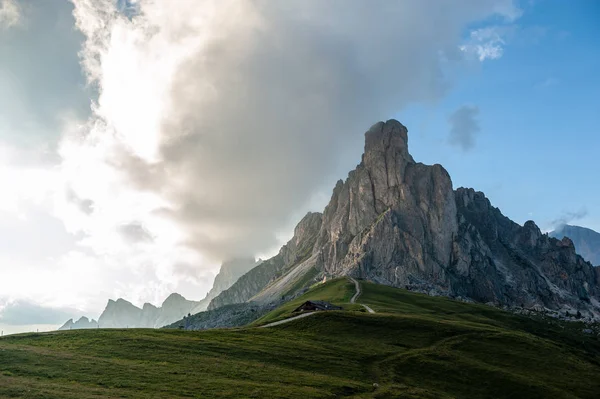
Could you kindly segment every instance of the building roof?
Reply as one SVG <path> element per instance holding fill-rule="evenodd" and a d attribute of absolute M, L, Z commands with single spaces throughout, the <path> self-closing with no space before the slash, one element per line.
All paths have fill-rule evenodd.
<path fill-rule="evenodd" d="M 294 310 L 294 312 L 296 311 L 300 311 L 301 309 L 307 305 L 311 305 L 315 307 L 316 309 L 321 310 L 341 310 L 342 308 L 338 306 L 332 304 L 325 301 L 319 300 L 308 300 L 300 305 L 299 307 Z"/>

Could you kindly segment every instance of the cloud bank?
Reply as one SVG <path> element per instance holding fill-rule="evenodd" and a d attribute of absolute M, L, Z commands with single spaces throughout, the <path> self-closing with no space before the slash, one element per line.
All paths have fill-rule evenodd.
<path fill-rule="evenodd" d="M 20 23 L 0 32 L 0 184 L 10 188 L 0 198 L 0 292 L 4 296 L 58 308 L 77 308 L 97 317 L 109 297 L 124 297 L 136 304 L 159 301 L 174 291 L 199 300 L 210 287 L 217 265 L 225 258 L 262 255 L 277 248 L 306 210 L 319 210 L 330 194 L 329 182 L 355 165 L 365 129 L 378 120 L 393 117 L 407 104 L 436 102 L 452 87 L 446 73 L 470 61 L 460 46 L 470 42 L 465 33 L 499 20 L 512 21 L 520 12 L 510 0 L 423 1 L 343 0 L 268 0 L 74 0 L 68 1 L 0 0 L 0 5 L 19 4 Z"/>
<path fill-rule="evenodd" d="M 83 231 L 89 236 L 88 245 L 114 252 L 120 244 L 104 245 L 112 232 L 137 246 L 159 253 L 154 262 L 169 254 L 165 275 L 175 263 L 198 264 L 261 252 L 278 243 L 277 232 L 288 224 L 291 213 L 303 208 L 340 161 L 347 150 L 361 145 L 363 132 L 376 120 L 389 118 L 409 103 L 437 101 L 446 91 L 450 83 L 443 78 L 445 63 L 462 60 L 459 46 L 466 25 L 498 14 L 511 19 L 516 7 L 509 1 L 465 1 L 454 3 L 423 1 L 388 2 L 384 1 L 192 1 L 139 1 L 135 13 L 119 11 L 112 0 L 73 0 L 77 25 L 86 38 L 81 59 L 89 80 L 100 92 L 92 118 L 66 135 L 61 147 L 62 167 L 75 201 L 67 201 L 62 213 L 72 231 Z M 81 213 L 83 201 L 94 206 Z M 128 252 L 124 245 L 116 252 Z"/>

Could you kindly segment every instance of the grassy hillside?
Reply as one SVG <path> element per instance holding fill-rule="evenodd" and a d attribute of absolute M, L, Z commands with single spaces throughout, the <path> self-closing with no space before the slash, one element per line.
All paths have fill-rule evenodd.
<path fill-rule="evenodd" d="M 293 311 L 300 305 L 308 300 L 324 300 L 336 305 L 340 306 L 346 311 L 362 310 L 363 309 L 360 305 L 350 304 L 350 300 L 355 292 L 354 284 L 346 278 L 339 278 L 323 284 L 315 285 L 311 290 L 299 297 L 282 305 L 278 308 L 268 313 L 254 322 L 251 326 L 257 326 L 266 324 L 293 316 Z"/>
<path fill-rule="evenodd" d="M 349 311 L 324 312 L 273 328 L 251 328 L 195 332 L 171 330 L 88 330 L 11 336 L 0 339 L 0 397 L 47 398 L 98 398 L 211 398 L 328 398 L 332 397 L 385 398 L 597 398 L 600 387 L 600 345 L 596 337 L 582 334 L 580 326 L 520 317 L 485 306 L 460 303 L 443 298 L 435 298 L 362 282 L 363 293 L 357 302 L 369 304 L 378 314 Z M 347 303 L 354 289 L 344 280 L 336 280 L 317 287 L 306 295 L 340 304 Z M 287 305 L 271 315 L 271 320 L 284 316 L 293 305 Z"/>

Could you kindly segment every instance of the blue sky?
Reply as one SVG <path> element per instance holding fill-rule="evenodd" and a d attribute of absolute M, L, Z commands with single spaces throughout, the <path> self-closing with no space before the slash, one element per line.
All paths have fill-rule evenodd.
<path fill-rule="evenodd" d="M 411 150 L 416 158 L 426 163 L 441 163 L 449 170 L 455 186 L 473 187 L 484 192 L 503 213 L 520 223 L 533 218 L 542 229 L 550 229 L 555 221 L 571 214 L 586 215 L 570 222 L 600 230 L 600 194 L 598 154 L 600 150 L 600 33 L 600 3 L 593 1 L 576 1 L 542 0 L 525 5 L 522 17 L 512 24 L 501 26 L 510 28 L 502 56 L 497 59 L 484 61 L 478 67 L 462 74 L 446 97 L 438 103 L 428 106 L 414 106 L 397 115 L 409 128 Z M 475 148 L 465 151 L 447 144 L 448 115 L 466 103 L 479 108 L 478 119 L 481 131 L 477 134 Z"/>

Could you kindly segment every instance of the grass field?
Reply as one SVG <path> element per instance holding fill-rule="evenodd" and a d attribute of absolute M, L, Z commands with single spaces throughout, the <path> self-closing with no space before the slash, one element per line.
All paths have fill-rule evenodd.
<path fill-rule="evenodd" d="M 597 338 L 580 333 L 581 326 L 517 316 L 486 306 L 468 304 L 416 294 L 397 289 L 361 282 L 363 293 L 357 301 L 370 305 L 378 314 L 350 311 L 325 312 L 272 328 L 252 328 L 195 332 L 171 330 L 87 330 L 10 336 L 0 339 L 0 397 L 31 398 L 249 398 L 552 398 L 598 398 L 600 390 L 600 344 Z M 352 284 L 344 280 L 335 280 L 316 287 L 302 298 L 322 299 L 341 304 L 347 303 L 353 291 Z M 289 315 L 291 303 L 266 316 L 273 320 Z"/>

